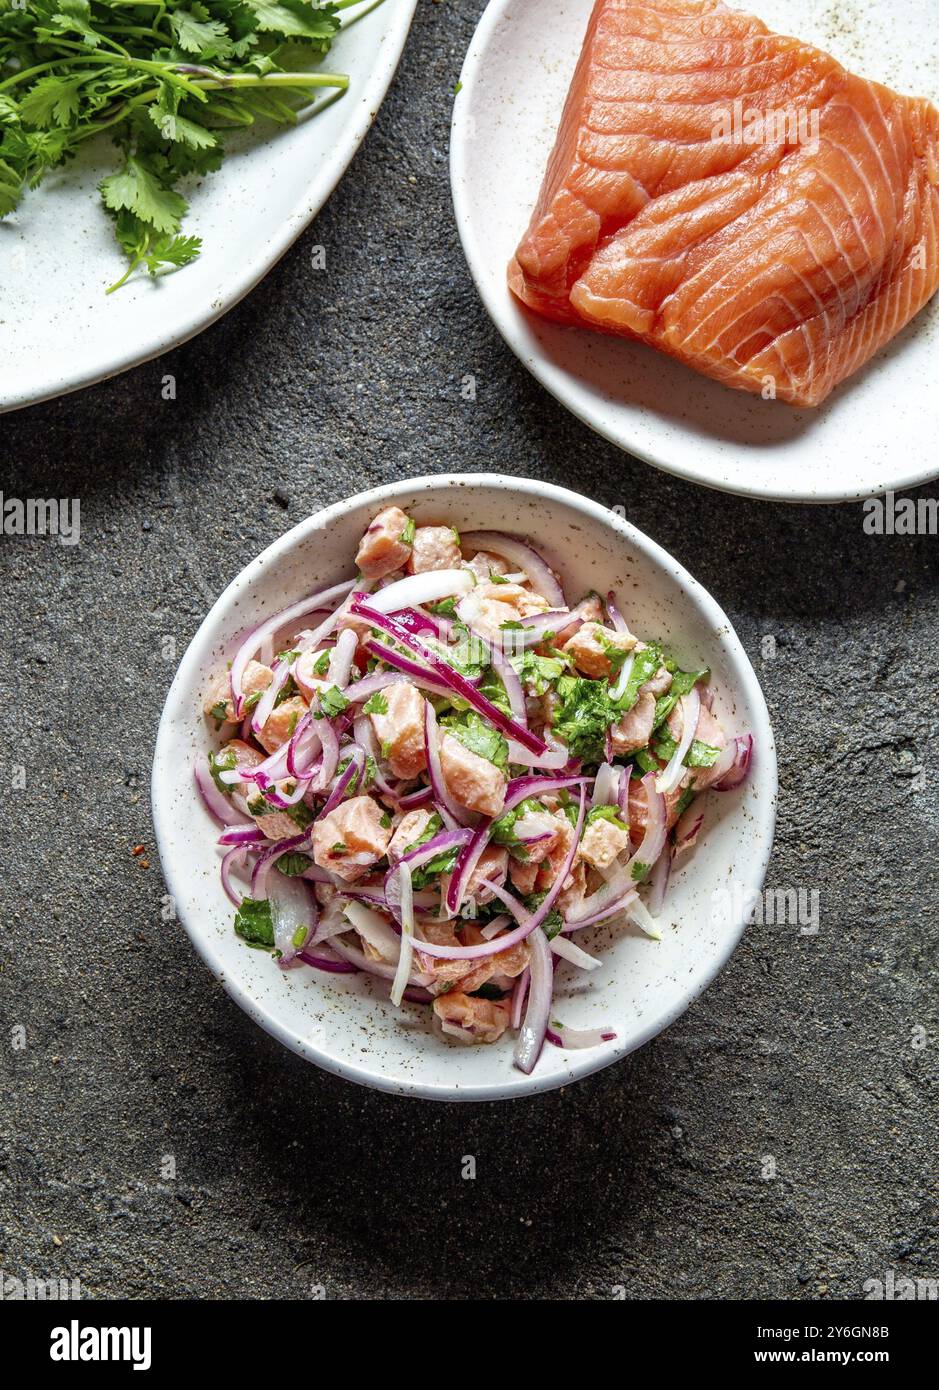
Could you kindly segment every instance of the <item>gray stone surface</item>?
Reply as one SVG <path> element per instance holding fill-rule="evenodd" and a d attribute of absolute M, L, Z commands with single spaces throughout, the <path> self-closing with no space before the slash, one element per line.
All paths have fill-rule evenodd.
<path fill-rule="evenodd" d="M 0 1267 L 8 1276 L 80 1277 L 88 1295 L 292 1297 L 323 1284 L 329 1297 L 609 1298 L 618 1284 L 632 1297 L 859 1297 L 864 1279 L 896 1270 L 937 1276 L 936 774 L 939 593 L 936 538 L 866 537 L 860 508 L 789 509 L 718 496 L 668 478 L 606 447 L 544 394 L 501 345 L 469 283 L 451 220 L 446 161 L 451 90 L 481 2 L 423 4 L 394 91 L 349 175 L 315 226 L 241 307 L 191 344 L 112 383 L 2 420 L 3 487 L 8 496 L 80 496 L 83 542 L 70 550 L 42 538 L 0 540 L 3 709 L 0 923 Z M 763 679 L 779 737 L 783 794 L 771 885 L 821 891 L 821 931 L 754 926 L 714 987 L 667 1033 L 619 1065 L 562 1092 L 509 1106 L 441 1107 L 362 1091 L 307 1066 L 252 1025 L 205 972 L 180 928 L 163 924 L 146 788 L 156 724 L 173 669 L 160 644 L 171 633 L 182 650 L 211 600 L 250 557 L 301 516 L 354 490 L 402 475 L 485 467 L 540 476 L 616 504 L 685 563 L 727 608 Z M 481 382 L 475 405 L 458 394 L 466 370 Z M 328 274 L 309 269 L 313 244 L 327 245 Z M 165 372 L 177 376 L 178 400 L 160 399 Z M 465 1154 L 477 1157 L 476 1181 L 460 1178 Z M 160 1177 L 164 1154 L 176 1155 L 177 1179 Z M 18 764 L 27 766 L 26 789 L 10 789 Z M 16 1025 L 26 1028 L 26 1050 L 9 1046 Z"/>

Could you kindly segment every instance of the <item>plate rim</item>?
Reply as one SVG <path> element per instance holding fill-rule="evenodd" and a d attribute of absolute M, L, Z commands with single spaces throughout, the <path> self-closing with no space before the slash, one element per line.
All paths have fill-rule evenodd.
<path fill-rule="evenodd" d="M 397 70 L 416 11 L 418 0 L 392 0 L 389 26 L 381 42 L 375 63 L 366 80 L 355 91 L 353 112 L 337 140 L 307 184 L 273 236 L 259 243 L 256 255 L 240 264 L 222 298 L 204 302 L 199 311 L 185 317 L 185 326 L 166 335 L 157 326 L 150 331 L 145 344 L 114 353 L 105 366 L 100 362 L 66 381 L 30 387 L 0 400 L 0 415 L 53 400 L 104 382 L 153 360 L 185 344 L 218 321 L 243 300 L 275 266 L 322 209 L 342 179 L 378 115 Z"/>
<path fill-rule="evenodd" d="M 177 874 L 171 851 L 172 788 L 170 783 L 174 730 L 183 693 L 199 669 L 205 639 L 249 584 L 287 553 L 347 511 L 364 506 L 385 505 L 399 497 L 444 487 L 448 480 L 458 487 L 488 486 L 538 497 L 546 494 L 610 527 L 642 554 L 662 566 L 712 626 L 739 674 L 739 681 L 753 710 L 758 763 L 767 788 L 753 809 L 755 843 L 762 851 L 750 865 L 754 883 L 764 883 L 774 844 L 779 787 L 777 754 L 771 718 L 759 679 L 732 623 L 710 591 L 697 581 L 675 557 L 637 527 L 600 504 L 569 489 L 535 479 L 489 473 L 441 474 L 404 478 L 357 493 L 318 510 L 283 533 L 238 572 L 211 607 L 187 647 L 169 689 L 160 718 L 154 751 L 150 788 L 153 825 L 162 872 L 171 897 L 182 905 L 186 894 L 176 890 Z M 374 1070 L 370 1063 L 353 1066 L 320 1047 L 314 1039 L 297 1037 L 271 1007 L 255 998 L 240 981 L 230 976 L 213 936 L 179 908 L 179 920 L 198 955 L 240 1008 L 278 1042 L 332 1074 L 394 1095 L 453 1103 L 522 1099 L 562 1087 L 622 1060 L 670 1026 L 700 997 L 725 967 L 738 946 L 747 923 L 745 910 L 734 917 L 725 943 L 693 986 L 685 989 L 670 1007 L 654 1011 L 628 1044 L 565 1054 L 566 1071 L 529 1075 L 523 1084 L 483 1083 L 458 1088 L 424 1079 L 408 1081 Z"/>
<path fill-rule="evenodd" d="M 783 488 L 779 485 L 760 487 L 714 477 L 712 472 L 669 460 L 666 450 L 651 448 L 634 439 L 627 441 L 604 423 L 603 406 L 594 406 L 589 397 L 569 399 L 562 382 L 572 375 L 532 348 L 525 336 L 526 316 L 506 288 L 506 300 L 496 300 L 487 292 L 484 255 L 472 231 L 474 224 L 468 197 L 468 154 L 474 143 L 468 132 L 471 121 L 470 105 L 478 74 L 485 68 L 485 57 L 495 30 L 515 0 L 488 0 L 465 53 L 451 124 L 449 169 L 454 216 L 464 256 L 479 299 L 503 340 L 523 366 L 562 407 L 620 451 L 676 478 L 710 490 L 760 501 L 804 505 L 850 504 L 891 493 L 920 487 L 939 478 L 939 460 L 920 470 L 872 486 L 823 486 L 810 493 L 799 489 L 798 477 L 794 474 L 794 487 Z M 772 453 L 773 446 L 769 443 L 760 452 Z M 726 447 L 737 447 L 729 440 Z"/>

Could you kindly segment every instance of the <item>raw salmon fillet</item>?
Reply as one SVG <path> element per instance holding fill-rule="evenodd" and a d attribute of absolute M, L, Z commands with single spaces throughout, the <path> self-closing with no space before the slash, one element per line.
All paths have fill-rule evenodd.
<path fill-rule="evenodd" d="M 537 205 L 508 273 L 511 289 L 528 307 L 551 319 L 639 339 L 731 387 L 814 407 L 901 331 L 939 288 L 939 110 L 927 100 L 904 97 L 848 72 L 828 54 L 808 44 L 772 33 L 762 22 L 713 0 L 597 0 Z"/>

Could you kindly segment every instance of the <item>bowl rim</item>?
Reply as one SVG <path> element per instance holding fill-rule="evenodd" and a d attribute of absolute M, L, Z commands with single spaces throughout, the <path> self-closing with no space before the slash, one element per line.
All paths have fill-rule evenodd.
<path fill-rule="evenodd" d="M 453 486 L 495 488 L 528 496 L 547 497 L 607 527 L 667 572 L 720 638 L 726 660 L 752 709 L 761 773 L 769 781 L 768 792 L 751 808 L 755 839 L 764 846 L 762 854 L 749 865 L 762 886 L 773 848 L 778 788 L 778 772 L 774 737 L 765 698 L 750 661 L 728 617 L 706 589 L 660 545 L 617 514 L 572 490 L 538 480 L 491 473 L 441 473 L 376 486 L 333 503 L 300 521 L 265 548 L 232 579 L 201 622 L 182 657 L 166 697 L 155 742 L 151 780 L 151 811 L 161 868 L 169 893 L 178 905 L 185 895 L 176 891 L 177 871 L 169 846 L 171 745 L 183 689 L 203 673 L 199 651 L 206 635 L 228 615 L 233 603 L 263 573 L 300 545 L 353 510 L 388 504 L 401 497 Z M 693 986 L 684 987 L 675 1003 L 651 1014 L 629 1042 L 567 1053 L 568 1071 L 562 1075 L 521 1074 L 508 1063 L 506 1083 L 457 1086 L 433 1080 L 398 1080 L 362 1063 L 345 1063 L 308 1039 L 297 1037 L 272 1008 L 262 1005 L 229 973 L 209 934 L 181 908 L 177 908 L 180 922 L 199 956 L 235 1002 L 268 1033 L 298 1055 L 339 1077 L 395 1095 L 454 1102 L 517 1099 L 559 1088 L 618 1061 L 670 1026 L 711 984 L 738 945 L 746 923 L 746 895 L 741 895 L 742 910 L 735 915 L 723 944 Z"/>

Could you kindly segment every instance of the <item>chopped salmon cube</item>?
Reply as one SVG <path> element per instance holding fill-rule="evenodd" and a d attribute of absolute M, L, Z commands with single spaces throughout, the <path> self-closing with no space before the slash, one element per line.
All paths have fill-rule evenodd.
<path fill-rule="evenodd" d="M 479 1044 L 495 1042 L 501 1037 L 509 1023 L 510 1015 L 510 1003 L 508 999 L 495 1001 L 451 991 L 436 998 L 433 1003 L 433 1011 L 441 1023 L 443 1031 L 466 1042 Z"/>
<path fill-rule="evenodd" d="M 432 818 L 433 813 L 421 808 L 405 814 L 395 829 L 387 849 L 388 858 L 393 862 L 401 857 L 425 832 Z"/>
<path fill-rule="evenodd" d="M 248 811 L 254 818 L 257 826 L 268 839 L 277 840 L 295 836 L 299 831 L 299 826 L 286 812 L 272 809 L 261 814 L 251 810 L 252 805 L 259 806 L 265 803 L 263 796 L 254 783 L 243 782 L 233 786 L 233 793 L 244 798 Z M 232 739 L 222 749 L 222 755 L 231 752 L 235 757 L 235 766 L 240 769 L 251 770 L 264 761 L 264 755 L 254 747 L 239 739 Z"/>
<path fill-rule="evenodd" d="M 230 673 L 226 671 L 211 685 L 204 703 L 204 714 L 215 721 L 216 725 L 238 722 L 231 697 Z M 270 685 L 273 675 L 271 668 L 253 660 L 248 662 L 242 680 L 242 691 L 246 698 L 265 689 Z"/>
<path fill-rule="evenodd" d="M 597 869 L 605 869 L 610 867 L 622 851 L 630 847 L 630 834 L 628 829 L 605 819 L 597 819 L 588 826 L 582 837 L 579 849 L 580 856 L 588 864 Z"/>
<path fill-rule="evenodd" d="M 357 567 L 366 578 L 377 579 L 405 567 L 411 557 L 411 546 L 402 538 L 409 523 L 409 518 L 399 507 L 391 506 L 378 514 L 368 528 L 360 543 L 356 557 Z"/>
<path fill-rule="evenodd" d="M 647 745 L 652 734 L 655 719 L 656 697 L 650 692 L 643 690 L 636 703 L 610 730 L 614 756 L 623 756 Z"/>
<path fill-rule="evenodd" d="M 256 736 L 264 749 L 270 754 L 274 752 L 291 738 L 298 724 L 308 711 L 307 703 L 300 696 L 292 696 L 283 702 L 274 709 L 261 730 Z"/>
<path fill-rule="evenodd" d="M 391 826 L 382 823 L 388 818 L 378 803 L 367 795 L 351 798 L 313 824 L 313 855 L 315 863 L 349 882 L 361 878 L 371 866 L 385 855 L 391 836 Z"/>
<path fill-rule="evenodd" d="M 501 644 L 511 651 L 511 628 L 505 629 L 504 624 L 517 624 L 522 617 L 546 611 L 549 606 L 545 599 L 518 584 L 481 582 L 462 601 L 460 610 L 469 626 L 481 636 L 492 642 Z"/>
<path fill-rule="evenodd" d="M 466 568 L 470 569 L 480 582 L 488 582 L 493 574 L 501 576 L 509 572 L 506 565 L 500 557 L 485 551 L 478 551 L 466 564 Z"/>
<path fill-rule="evenodd" d="M 628 654 L 636 645 L 636 638 L 630 633 L 617 631 L 595 622 L 585 622 L 564 645 L 563 650 L 569 655 L 580 672 L 592 678 L 610 678 L 614 672 L 610 652 Z"/>
<path fill-rule="evenodd" d="M 386 713 L 372 713 L 370 717 L 377 736 L 381 743 L 383 752 L 396 778 L 411 779 L 417 777 L 427 766 L 424 726 L 424 699 L 418 690 L 406 681 L 386 686 L 381 692 L 387 707 Z"/>
<path fill-rule="evenodd" d="M 456 534 L 452 528 L 444 526 L 417 527 L 415 532 L 408 567 L 411 573 L 420 573 L 429 571 L 460 568 L 462 559 L 459 542 Z"/>
<path fill-rule="evenodd" d="M 475 753 L 450 734 L 445 734 L 441 742 L 440 755 L 442 773 L 448 791 L 461 806 L 491 817 L 496 817 L 501 813 L 504 803 L 507 780 L 503 772 L 487 759 Z"/>
<path fill-rule="evenodd" d="M 500 884 L 504 882 L 508 867 L 508 850 L 496 845 L 488 845 L 481 855 L 476 867 L 470 876 L 466 889 L 466 896 L 477 897 L 479 902 L 485 902 L 491 899 L 492 895 L 489 889 L 480 889 L 481 881 L 486 880 Z"/>

